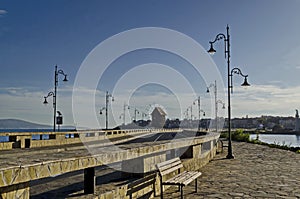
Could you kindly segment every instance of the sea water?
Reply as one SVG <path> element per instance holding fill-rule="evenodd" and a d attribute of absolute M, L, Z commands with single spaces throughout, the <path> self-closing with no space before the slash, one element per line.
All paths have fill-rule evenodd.
<path fill-rule="evenodd" d="M 260 134 L 259 133 L 258 138 L 261 142 L 264 142 L 270 144 L 284 145 L 292 147 L 300 147 L 300 135 L 284 134 Z M 251 134 L 250 137 L 251 140 L 253 140 L 257 138 L 257 135 L 255 134 Z"/>

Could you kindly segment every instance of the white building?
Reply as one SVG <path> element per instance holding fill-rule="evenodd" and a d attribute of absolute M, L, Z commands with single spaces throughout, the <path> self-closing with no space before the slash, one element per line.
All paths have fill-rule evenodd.
<path fill-rule="evenodd" d="M 155 127 L 156 128 L 162 128 L 164 126 L 166 119 L 166 114 L 163 110 L 163 109 L 159 107 L 155 107 L 151 115 L 152 115 L 152 119 L 151 126 Z"/>

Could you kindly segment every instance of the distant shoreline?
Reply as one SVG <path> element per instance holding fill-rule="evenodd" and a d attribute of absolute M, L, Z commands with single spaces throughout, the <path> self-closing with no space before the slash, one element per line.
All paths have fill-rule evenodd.
<path fill-rule="evenodd" d="M 6 132 L 53 132 L 53 128 L 50 129 L 46 128 L 48 129 L 40 128 L 42 129 L 35 128 L 31 129 L 33 128 L 27 128 L 29 129 L 23 128 L 19 128 L 21 129 L 0 129 L 0 134 Z M 76 131 L 76 129 L 74 128 L 62 128 L 58 131 L 55 132 L 61 132 Z"/>
<path fill-rule="evenodd" d="M 273 134 L 277 135 L 275 134 L 291 135 L 300 135 L 300 131 L 295 131 L 285 130 L 276 132 L 272 131 L 255 130 L 244 130 L 244 133 L 255 134 L 269 134 L 269 135 Z"/>

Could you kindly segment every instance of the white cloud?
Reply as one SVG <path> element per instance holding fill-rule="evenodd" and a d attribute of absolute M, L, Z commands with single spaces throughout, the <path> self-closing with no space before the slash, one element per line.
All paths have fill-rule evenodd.
<path fill-rule="evenodd" d="M 284 115 L 288 116 L 293 115 L 295 108 L 300 108 L 300 86 L 285 88 L 273 85 L 252 85 L 245 90 L 240 87 L 235 88 L 236 92 L 231 96 L 232 102 L 232 108 L 235 115 L 239 117 L 247 115 L 251 116 L 270 115 Z"/>
<path fill-rule="evenodd" d="M 0 12 L 0 16 L 4 15 L 8 13 L 6 10 L 1 9 Z"/>
<path fill-rule="evenodd" d="M 246 89 L 238 86 L 234 88 L 234 92 L 231 96 L 232 118 L 236 117 L 268 115 L 293 115 L 296 108 L 300 109 L 300 86 L 294 87 L 284 88 L 274 85 L 252 85 Z M 0 110 L 0 118 L 17 118 L 40 123 L 52 125 L 53 112 L 52 99 L 49 98 L 49 104 L 46 106 L 42 104 L 45 93 L 36 89 L 30 88 L 12 88 L 0 89 Z M 126 122 L 128 123 L 132 118 L 134 114 L 134 107 L 138 108 L 141 112 L 149 113 L 150 105 L 157 104 L 161 105 L 166 109 L 169 118 L 183 118 L 183 114 L 189 105 L 190 107 L 195 99 L 194 94 L 180 93 L 182 101 L 179 104 L 178 100 L 173 94 L 160 92 L 155 93 L 152 90 L 149 96 L 146 92 L 141 95 L 128 96 L 128 92 L 119 93 L 115 96 L 115 101 L 110 103 L 109 122 L 109 126 L 114 126 L 122 123 L 120 116 L 123 112 L 123 107 L 124 103 L 128 104 L 133 108 L 126 111 Z M 83 88 L 80 88 L 80 102 L 85 105 L 79 111 L 87 121 L 91 118 L 84 117 L 87 110 L 91 108 L 95 109 L 95 116 L 103 128 L 105 124 L 105 115 L 100 115 L 99 111 L 101 107 L 105 106 L 105 92 L 97 90 L 96 91 Z M 59 94 L 57 100 L 57 109 L 63 113 L 65 124 L 74 125 L 73 119 L 71 87 L 65 87 L 59 90 Z M 201 96 L 201 108 L 207 113 L 205 117 L 214 117 L 214 96 L 209 94 L 203 93 Z M 90 105 L 86 103 L 87 101 L 85 93 L 96 93 L 95 100 L 95 104 Z M 219 116 L 223 116 L 227 117 L 227 109 L 224 110 L 219 107 Z M 193 115 L 197 116 L 198 109 L 197 104 L 193 106 Z M 227 107 L 227 98 L 222 99 Z M 139 120 L 142 115 L 138 115 Z M 93 127 L 100 127 L 98 126 L 90 126 Z"/>
<path fill-rule="evenodd" d="M 49 105 L 43 105 L 44 96 L 48 94 L 41 91 L 36 88 L 22 87 L 10 87 L 8 88 L 0 88 L 0 99 L 1 97 L 0 106 L 1 111 L 0 114 L 0 118 L 12 118 L 23 119 L 23 120 L 35 122 L 43 124 L 48 124 L 52 125 L 53 112 L 52 99 L 48 99 Z M 73 124 L 73 121 L 71 111 L 71 96 L 59 96 L 58 101 L 58 107 L 61 111 L 67 115 L 69 115 L 65 121 L 66 124 Z"/>

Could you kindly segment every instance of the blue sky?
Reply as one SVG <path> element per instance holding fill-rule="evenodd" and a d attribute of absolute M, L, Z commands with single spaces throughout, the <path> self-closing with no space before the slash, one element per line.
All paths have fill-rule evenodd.
<path fill-rule="evenodd" d="M 156 1 L 152 0 L 144 1 L 128 1 L 114 0 L 106 1 L 60 0 L 44 1 L 30 0 L 26 1 L 0 0 L 0 65 L 1 69 L 0 78 L 0 118 L 17 118 L 45 124 L 52 123 L 52 106 L 42 106 L 43 96 L 53 89 L 53 80 L 54 66 L 57 65 L 68 74 L 70 81 L 65 83 L 59 80 L 58 108 L 64 115 L 66 124 L 74 124 L 72 113 L 72 91 L 75 77 L 82 63 L 90 52 L 100 43 L 110 37 L 121 32 L 135 28 L 148 27 L 162 27 L 178 31 L 192 38 L 205 48 L 209 48 L 208 41 L 213 40 L 218 33 L 225 33 L 227 23 L 230 27 L 231 41 L 231 67 L 238 66 L 248 75 L 251 86 L 247 90 L 241 89 L 238 85 L 242 79 L 234 77 L 235 92 L 232 96 L 233 116 L 240 117 L 247 115 L 251 116 L 270 115 L 294 115 L 294 109 L 300 108 L 300 85 L 299 81 L 300 67 L 300 38 L 299 14 L 300 0 L 261 0 L 241 1 L 235 0 L 219 1 L 215 0 L 207 1 L 182 1 L 172 0 Z M 172 65 L 193 81 L 197 79 L 192 70 L 179 69 L 179 62 L 184 68 L 185 62 L 165 52 L 147 50 L 122 56 L 113 64 L 120 67 L 111 67 L 98 87 L 97 102 L 100 107 L 104 105 L 104 92 L 113 88 L 112 83 L 133 65 L 152 62 L 165 63 Z M 150 104 L 168 104 L 168 100 L 163 102 L 168 93 L 167 89 L 145 86 L 146 90 L 139 89 L 135 94 L 134 106 L 144 109 Z M 219 42 L 215 47 L 217 52 L 212 58 L 218 67 L 225 83 L 227 78 L 223 47 L 223 42 Z M 205 96 L 206 85 L 201 79 L 197 91 L 204 99 L 204 103 L 210 104 L 210 98 Z M 172 112 L 174 108 L 169 104 L 169 118 L 181 117 L 176 111 Z M 149 101 L 139 98 L 142 92 L 144 97 L 156 95 L 155 100 Z M 121 110 L 124 101 L 116 99 L 115 106 Z M 194 100 L 187 97 L 186 107 Z M 121 123 L 120 119 L 115 119 L 115 123 Z M 161 101 L 158 94 L 163 92 Z M 99 120 L 103 121 L 103 116 L 98 116 Z"/>

